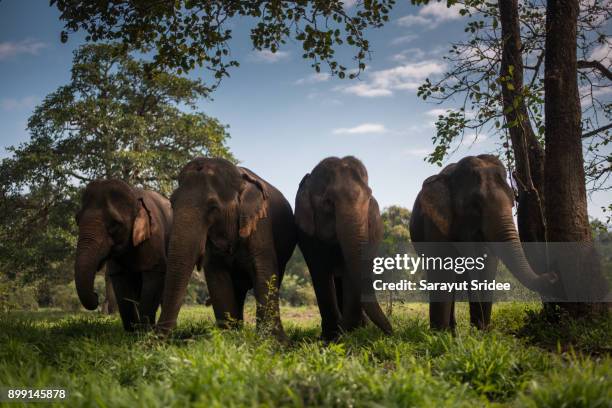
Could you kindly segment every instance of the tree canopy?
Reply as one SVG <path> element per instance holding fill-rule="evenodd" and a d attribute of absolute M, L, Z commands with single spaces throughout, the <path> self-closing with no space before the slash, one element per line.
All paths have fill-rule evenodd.
<path fill-rule="evenodd" d="M 70 82 L 50 94 L 35 109 L 28 122 L 30 141 L 7 149 L 13 154 L 0 163 L 0 178 L 2 226 L 0 230 L 0 270 L 34 278 L 42 273 L 65 270 L 70 261 L 76 232 L 72 216 L 76 211 L 80 189 L 88 182 L 97 178 L 120 178 L 132 184 L 169 194 L 174 186 L 174 179 L 185 162 L 198 155 L 223 157 L 234 160 L 225 143 L 228 138 L 227 128 L 217 120 L 195 110 L 197 101 L 205 95 L 207 88 L 200 82 L 181 77 L 171 72 L 151 68 L 145 61 L 134 58 L 123 46 L 108 44 L 84 45 L 75 51 Z"/>
<path fill-rule="evenodd" d="M 327 64 L 331 72 L 342 78 L 346 75 L 347 67 L 340 63 L 336 55 L 336 47 L 345 44 L 352 48 L 357 68 L 361 71 L 365 66 L 364 61 L 369 51 L 369 43 L 364 34 L 366 29 L 380 27 L 387 21 L 395 0 L 369 0 L 355 4 L 346 0 L 249 1 L 245 0 L 164 0 L 154 1 L 132 0 L 107 0 L 95 1 L 73 0 L 51 0 L 49 4 L 57 6 L 65 23 L 65 30 L 61 34 L 62 41 L 66 41 L 70 33 L 83 29 L 87 34 L 86 41 L 112 40 L 153 51 L 155 64 L 187 71 L 199 66 L 210 70 L 217 81 L 229 74 L 228 68 L 238 66 L 239 62 L 231 55 L 230 42 L 233 36 L 233 24 L 249 24 L 251 39 L 254 49 L 275 52 L 291 37 L 300 42 L 303 49 L 303 57 L 311 61 L 315 70 L 320 71 L 322 62 Z M 348 75 L 354 78 L 355 72 Z"/>
<path fill-rule="evenodd" d="M 406 252 L 409 248 L 410 234 L 409 228 L 411 213 L 409 209 L 399 206 L 393 205 L 383 209 L 381 216 L 383 223 L 383 240 L 381 246 L 381 252 L 387 256 L 392 256 Z"/>
<path fill-rule="evenodd" d="M 516 156 L 511 138 L 512 128 L 522 127 L 533 134 L 536 141 L 543 145 L 545 131 L 544 98 L 544 71 L 546 28 L 546 2 L 538 0 L 519 1 L 517 5 L 518 25 L 517 30 L 520 60 L 504 59 L 504 50 L 509 45 L 503 31 L 504 8 L 499 7 L 500 3 L 481 0 L 448 0 L 447 5 L 454 8 L 467 19 L 465 30 L 467 37 L 452 43 L 445 59 L 449 65 L 448 71 L 439 78 L 428 78 L 419 88 L 418 95 L 425 100 L 454 105 L 446 108 L 446 112 L 439 115 L 436 124 L 437 132 L 433 139 L 435 149 L 426 159 L 432 163 L 441 164 L 466 134 L 498 137 L 501 154 L 513 168 Z M 612 115 L 612 107 L 607 91 L 612 85 L 612 74 L 610 70 L 610 50 L 612 46 L 606 27 L 612 15 L 608 2 L 580 0 L 580 12 L 577 18 L 578 75 L 582 112 L 582 124 L 587 182 L 592 189 L 612 189 L 608 179 L 612 171 L 609 146 Z M 430 0 L 411 0 L 415 4 L 425 4 Z M 508 1 L 500 4 L 511 9 L 513 4 Z"/>

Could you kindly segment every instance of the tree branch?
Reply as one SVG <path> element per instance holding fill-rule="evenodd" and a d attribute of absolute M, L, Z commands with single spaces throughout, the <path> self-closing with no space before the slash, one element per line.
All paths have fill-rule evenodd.
<path fill-rule="evenodd" d="M 590 131 L 586 133 L 582 134 L 581 138 L 587 138 L 595 135 L 599 133 L 607 130 L 611 128 L 612 128 L 612 123 L 610 123 L 606 125 L 597 129 Z"/>
<path fill-rule="evenodd" d="M 577 68 L 579 69 L 588 68 L 592 68 L 597 70 L 603 75 L 612 81 L 612 72 L 605 67 L 601 62 L 597 61 L 592 61 L 581 60 L 577 61 Z"/>

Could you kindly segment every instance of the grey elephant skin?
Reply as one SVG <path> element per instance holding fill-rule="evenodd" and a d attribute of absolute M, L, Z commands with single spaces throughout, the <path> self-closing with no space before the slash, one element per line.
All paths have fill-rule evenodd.
<path fill-rule="evenodd" d="M 120 180 L 98 180 L 90 183 L 83 192 L 81 209 L 76 216 L 79 232 L 75 264 L 75 280 L 78 296 L 85 309 L 94 310 L 98 305 L 98 297 L 93 288 L 95 274 L 106 263 L 117 301 L 124 329 L 131 331 L 140 327 L 146 328 L 153 326 L 162 295 L 166 265 L 166 252 L 172 220 L 172 210 L 168 200 L 156 192 L 135 188 Z"/>
<path fill-rule="evenodd" d="M 286 340 L 280 318 L 278 289 L 281 283 L 286 265 L 294 250 L 296 243 L 296 231 L 291 206 L 278 190 L 251 171 L 220 158 L 196 158 L 185 166 L 179 174 L 179 186 L 171 196 L 174 218 L 168 253 L 168 272 L 166 278 L 161 313 L 158 323 L 158 332 L 167 333 L 176 325 L 177 317 L 186 292 L 188 281 L 195 265 L 203 267 L 214 312 L 218 326 L 227 327 L 243 320 L 243 309 L 247 291 L 253 287 L 256 303 L 257 328 L 266 330 L 280 340 Z"/>
<path fill-rule="evenodd" d="M 500 257 L 513 275 L 526 287 L 542 294 L 556 293 L 556 275 L 547 273 L 537 275 L 532 269 L 524 253 L 513 219 L 512 212 L 514 197 L 512 190 L 506 181 L 506 171 L 500 160 L 492 155 L 466 156 L 458 162 L 446 166 L 440 173 L 425 180 L 413 206 L 410 224 L 411 239 L 418 254 L 429 256 L 456 256 L 465 255 L 465 246 L 460 250 L 453 250 L 453 243 L 474 243 L 487 242 L 504 243 L 504 250 L 498 253 L 485 247 L 489 251 L 482 277 L 493 278 Z M 430 325 L 433 329 L 454 329 L 456 325 L 454 313 L 454 302 L 447 298 L 440 301 L 430 292 L 430 305 L 429 309 Z M 490 301 L 481 301 L 477 298 L 470 302 L 470 319 L 472 324 L 480 329 L 485 328 L 490 324 L 492 304 Z M 444 274 L 456 275 L 453 271 L 430 270 L 427 275 L 429 281 L 451 281 L 455 278 Z M 435 248 L 430 243 L 448 243 Z"/>
<path fill-rule="evenodd" d="M 324 159 L 308 174 L 302 179 L 296 196 L 295 215 L 298 232 L 298 241 L 311 275 L 322 320 L 322 339 L 333 340 L 344 330 L 349 331 L 365 323 L 363 312 L 386 334 L 392 333 L 392 327 L 376 300 L 372 286 L 372 257 L 382 239 L 383 228 L 378 205 L 368 185 L 368 176 L 365 166 L 356 158 L 350 156 L 342 158 L 332 157 Z"/>

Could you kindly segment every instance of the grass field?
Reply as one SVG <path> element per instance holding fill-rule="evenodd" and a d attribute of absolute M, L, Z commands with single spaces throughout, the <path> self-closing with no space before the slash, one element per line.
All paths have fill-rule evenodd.
<path fill-rule="evenodd" d="M 210 307 L 183 307 L 179 328 L 170 340 L 161 341 L 151 335 L 124 333 L 117 318 L 91 313 L 68 314 L 49 310 L 0 316 L 0 387 L 63 388 L 70 393 L 65 405 L 90 407 L 243 406 L 434 406 L 612 407 L 612 324 L 609 320 L 583 326 L 573 323 L 562 323 L 554 330 L 533 316 L 541 306 L 534 304 L 498 304 L 494 310 L 494 329 L 485 333 L 471 330 L 467 325 L 466 308 L 461 304 L 458 318 L 460 325 L 457 336 L 428 331 L 426 305 L 394 305 L 392 321 L 396 330 L 392 337 L 386 337 L 373 327 L 364 328 L 343 337 L 339 343 L 326 345 L 318 341 L 319 329 L 318 311 L 314 307 L 282 308 L 283 321 L 291 342 L 287 347 L 259 337 L 250 321 L 242 330 L 222 331 L 214 327 Z"/>

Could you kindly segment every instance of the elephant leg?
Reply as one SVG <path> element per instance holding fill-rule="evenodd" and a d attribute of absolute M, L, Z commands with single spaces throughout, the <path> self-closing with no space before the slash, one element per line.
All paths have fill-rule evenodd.
<path fill-rule="evenodd" d="M 338 306 L 343 308 L 343 296 L 342 277 L 336 276 L 334 278 L 334 283 L 337 302 Z M 363 327 L 367 326 L 367 318 L 364 311 L 362 309 L 361 315 L 361 319 L 358 326 Z M 346 273 L 345 269 L 343 269 L 343 273 Z M 342 310 L 341 313 L 342 316 Z"/>
<path fill-rule="evenodd" d="M 272 272 L 275 270 L 276 258 L 269 255 L 265 256 L 262 254 L 255 257 L 252 273 L 254 285 L 254 293 L 256 301 L 256 323 L 258 330 L 269 331 L 279 340 L 285 342 L 287 338 L 282 326 L 280 315 L 279 290 L 279 278 L 277 274 Z"/>
<path fill-rule="evenodd" d="M 237 311 L 237 320 L 241 322 L 244 320 L 244 306 L 248 290 L 252 288 L 252 284 L 249 279 L 242 278 L 238 278 L 233 280 Z"/>
<path fill-rule="evenodd" d="M 347 331 L 352 330 L 362 325 L 363 315 L 361 293 L 360 280 L 354 280 L 345 279 L 342 283 L 342 328 Z"/>
<path fill-rule="evenodd" d="M 144 329 L 150 329 L 155 323 L 156 313 L 161 301 L 165 275 L 160 268 L 143 274 L 139 308 L 140 318 Z"/>
<path fill-rule="evenodd" d="M 333 281 L 335 290 L 336 298 L 337 303 L 340 309 L 340 313 L 342 314 L 343 300 L 343 294 L 342 277 L 340 276 L 334 276 Z M 344 274 L 344 270 L 343 268 L 343 272 Z"/>
<path fill-rule="evenodd" d="M 487 329 L 490 325 L 491 321 L 492 307 L 492 293 L 486 291 L 476 292 L 471 291 L 469 294 L 470 296 L 470 324 L 481 330 Z M 495 279 L 498 263 L 498 259 L 488 252 L 485 263 L 485 267 L 478 279 L 479 281 Z"/>
<path fill-rule="evenodd" d="M 259 221 L 257 228 L 250 237 L 248 243 L 248 248 L 251 259 L 246 266 L 246 270 L 253 283 L 256 306 L 256 326 L 259 331 L 272 334 L 276 339 L 282 342 L 287 342 L 288 340 L 283 328 L 280 316 L 279 291 L 281 278 L 277 255 L 274 246 L 274 238 L 272 232 L 272 226 L 269 218 L 265 218 Z"/>
<path fill-rule="evenodd" d="M 447 291 L 429 291 L 429 310 L 430 328 L 434 330 L 453 330 L 456 325 L 454 310 L 455 308 L 454 303 L 454 294 Z M 450 273 L 439 270 L 431 270 L 427 272 L 427 278 L 428 282 L 439 283 L 452 283 L 455 279 L 453 270 Z"/>
<path fill-rule="evenodd" d="M 212 305 L 218 327 L 227 328 L 234 326 L 239 319 L 238 308 L 235 295 L 234 286 L 232 280 L 230 268 L 218 261 L 212 260 L 204 267 L 206 280 Z"/>
<path fill-rule="evenodd" d="M 302 251 L 310 273 L 320 313 L 322 323 L 322 332 L 321 336 L 323 340 L 328 341 L 336 339 L 340 333 L 340 323 L 341 315 L 339 309 L 340 302 L 337 299 L 338 288 L 335 286 L 333 272 L 329 266 L 330 261 L 325 259 L 330 256 L 327 249 L 315 244 L 311 241 L 301 242 L 300 248 Z"/>
<path fill-rule="evenodd" d="M 431 329 L 436 330 L 445 330 L 452 329 L 455 323 L 454 314 L 454 302 L 450 301 L 444 302 L 431 301 L 429 305 L 429 313 L 430 325 Z"/>
<path fill-rule="evenodd" d="M 470 323 L 477 328 L 483 330 L 487 329 L 490 325 L 491 316 L 492 310 L 492 302 L 470 302 L 469 306 L 470 314 Z"/>
<path fill-rule="evenodd" d="M 125 331 L 133 331 L 140 322 L 138 307 L 139 298 L 139 294 L 137 290 L 139 286 L 138 277 L 134 276 L 121 269 L 116 265 L 108 266 L 112 269 L 109 272 L 116 298 L 119 311 Z"/>

